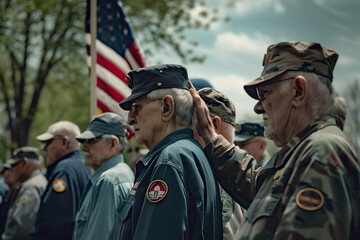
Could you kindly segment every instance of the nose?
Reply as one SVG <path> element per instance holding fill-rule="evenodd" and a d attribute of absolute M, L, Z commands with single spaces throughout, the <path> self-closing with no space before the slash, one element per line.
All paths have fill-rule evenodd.
<path fill-rule="evenodd" d="M 134 113 L 133 115 L 132 111 L 129 111 L 128 113 L 127 124 L 129 125 L 133 125 L 135 122 Z"/>
<path fill-rule="evenodd" d="M 265 113 L 264 109 L 263 109 L 261 101 L 260 100 L 255 104 L 254 108 L 254 112 L 257 114 L 261 114 Z"/>

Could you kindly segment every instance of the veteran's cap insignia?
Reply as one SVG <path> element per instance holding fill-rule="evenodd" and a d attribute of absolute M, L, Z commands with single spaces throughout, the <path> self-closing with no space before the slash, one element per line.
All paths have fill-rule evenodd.
<path fill-rule="evenodd" d="M 153 180 L 149 185 L 147 189 L 146 196 L 149 201 L 153 203 L 156 203 L 164 199 L 168 191 L 168 187 L 166 183 L 164 181 L 160 180 Z"/>
<path fill-rule="evenodd" d="M 64 180 L 60 179 L 57 179 L 53 181 L 52 186 L 53 190 L 57 192 L 61 192 L 65 191 L 66 187 L 66 184 Z"/>
<path fill-rule="evenodd" d="M 296 202 L 299 207 L 304 210 L 309 211 L 314 211 L 320 209 L 324 204 L 324 197 L 322 193 L 318 190 L 313 188 L 304 188 L 299 191 L 296 195 Z"/>

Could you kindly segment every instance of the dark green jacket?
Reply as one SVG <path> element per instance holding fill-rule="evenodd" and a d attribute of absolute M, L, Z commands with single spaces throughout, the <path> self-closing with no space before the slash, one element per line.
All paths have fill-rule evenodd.
<path fill-rule="evenodd" d="M 171 133 L 162 140 L 140 161 L 136 165 L 135 184 L 130 194 L 119 207 L 119 214 L 111 233 L 109 239 L 143 240 L 160 239 L 198 239 L 215 240 L 222 239 L 222 232 L 221 203 L 218 186 L 211 168 L 201 147 L 193 137 L 192 129 L 183 129 Z M 159 190 L 155 193 L 155 186 Z"/>
<path fill-rule="evenodd" d="M 205 150 L 214 168 L 220 183 L 239 203 L 248 208 L 245 216 L 247 221 L 241 227 L 240 233 L 236 239 L 358 239 L 360 232 L 360 170 L 359 163 L 351 146 L 341 130 L 336 125 L 334 119 L 328 116 L 324 116 L 309 126 L 285 145 L 278 153 L 274 155 L 263 169 L 254 170 L 251 163 L 251 157 L 244 151 L 227 143 L 221 136 L 207 145 Z"/>

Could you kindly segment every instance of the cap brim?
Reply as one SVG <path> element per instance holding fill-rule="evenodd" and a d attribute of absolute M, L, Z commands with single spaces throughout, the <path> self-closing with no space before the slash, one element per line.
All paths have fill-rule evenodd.
<path fill-rule="evenodd" d="M 11 168 L 11 165 L 18 162 L 19 160 L 20 159 L 11 158 L 6 161 L 6 162 Z"/>
<path fill-rule="evenodd" d="M 256 79 L 244 85 L 244 89 L 249 96 L 257 100 L 259 100 L 258 95 L 257 97 L 256 87 L 286 72 L 287 71 L 286 69 L 284 70 L 272 72 L 269 73 L 259 77 Z"/>
<path fill-rule="evenodd" d="M 76 136 L 76 140 L 80 142 L 81 143 L 88 139 L 90 139 L 98 137 L 104 134 L 102 134 L 102 133 L 94 131 L 86 130 L 77 137 Z"/>
<path fill-rule="evenodd" d="M 49 140 L 55 137 L 55 135 L 47 132 L 45 133 L 40 135 L 35 138 L 39 141 L 43 141 L 41 142 Z"/>
<path fill-rule="evenodd" d="M 243 135 L 237 134 L 236 136 L 235 134 L 234 141 L 235 142 L 241 142 L 246 141 L 254 137 L 255 136 Z"/>
<path fill-rule="evenodd" d="M 124 110 L 129 111 L 131 108 L 132 102 L 136 99 L 147 94 L 148 93 L 152 91 L 153 90 L 146 90 L 144 91 L 138 92 L 134 94 L 132 94 L 119 103 L 119 106 Z"/>

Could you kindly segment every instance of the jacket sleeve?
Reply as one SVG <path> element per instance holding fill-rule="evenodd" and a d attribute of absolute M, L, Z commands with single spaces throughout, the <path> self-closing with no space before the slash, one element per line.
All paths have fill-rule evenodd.
<path fill-rule="evenodd" d="M 255 170 L 251 161 L 255 161 L 254 158 L 245 151 L 231 144 L 222 136 L 219 135 L 209 143 L 208 143 L 204 150 L 214 170 L 216 177 L 220 184 L 229 195 L 242 206 L 247 209 L 255 195 L 255 189 L 256 185 L 255 178 L 257 173 L 260 169 Z"/>
<path fill-rule="evenodd" d="M 142 226 L 137 227 L 134 236 L 134 240 L 151 239 L 187 239 L 184 235 L 187 227 L 189 223 L 187 222 L 188 194 L 186 190 L 183 177 L 174 166 L 163 164 L 156 166 L 152 175 L 152 181 L 157 180 L 163 181 L 167 186 L 166 195 L 157 202 L 152 202 L 144 196 L 145 199 L 143 205 L 138 221 Z"/>

